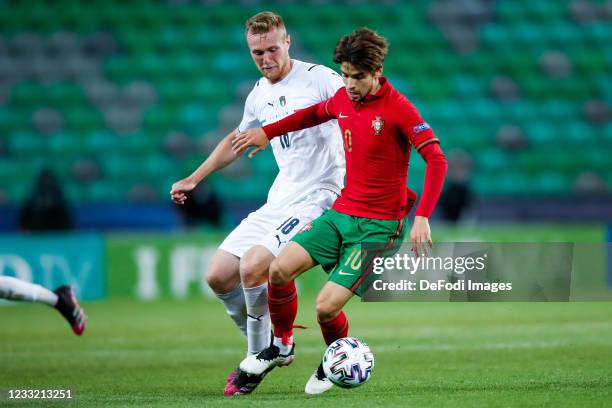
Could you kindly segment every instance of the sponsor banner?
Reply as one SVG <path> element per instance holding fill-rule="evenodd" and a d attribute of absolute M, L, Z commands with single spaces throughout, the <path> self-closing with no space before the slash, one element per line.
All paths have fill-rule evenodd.
<path fill-rule="evenodd" d="M 109 235 L 106 240 L 108 292 L 110 297 L 133 297 L 143 300 L 152 300 L 163 298 L 215 297 L 206 283 L 205 276 L 212 257 L 226 235 L 218 233 L 203 234 L 153 235 L 149 234 L 127 235 Z M 298 288 L 303 292 L 317 291 L 324 285 L 327 275 L 317 268 L 307 272 L 296 281 Z"/>
<path fill-rule="evenodd" d="M 105 297 L 105 287 L 103 255 L 103 240 L 100 235 L 90 234 L 46 235 L 0 235 L 0 275 L 12 276 L 22 280 L 39 284 L 47 288 L 52 289 L 65 284 L 71 285 L 79 299 L 88 300 L 100 299 Z"/>
<path fill-rule="evenodd" d="M 407 243 L 389 250 L 382 244 L 363 244 L 361 254 L 361 288 L 363 301 L 529 301 L 612 300 L 612 292 L 606 286 L 607 264 L 606 258 L 612 244 L 560 243 L 507 243 L 462 242 L 437 244 L 432 248 L 419 248 L 415 251 L 412 245 Z"/>

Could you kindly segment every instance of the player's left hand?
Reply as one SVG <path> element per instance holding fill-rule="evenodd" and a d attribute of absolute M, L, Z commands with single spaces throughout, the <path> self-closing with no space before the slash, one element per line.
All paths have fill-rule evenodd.
<path fill-rule="evenodd" d="M 241 154 L 250 147 L 257 147 L 253 150 L 247 155 L 250 159 L 256 154 L 265 149 L 270 142 L 262 128 L 254 128 L 236 134 L 232 140 L 232 150 L 234 154 L 239 155 Z"/>
<path fill-rule="evenodd" d="M 429 250 L 433 244 L 431 237 L 431 232 L 427 217 L 419 216 L 415 216 L 413 226 L 410 232 L 410 239 L 412 243 L 415 256 L 428 256 Z"/>

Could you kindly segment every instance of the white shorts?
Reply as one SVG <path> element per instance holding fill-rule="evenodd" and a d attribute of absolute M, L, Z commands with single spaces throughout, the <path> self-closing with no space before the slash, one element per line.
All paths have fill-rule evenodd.
<path fill-rule="evenodd" d="M 317 190 L 290 206 L 284 207 L 280 205 L 272 206 L 267 203 L 257 210 L 249 214 L 226 238 L 218 248 L 241 258 L 247 250 L 255 245 L 261 245 L 267 248 L 274 256 L 278 255 L 290 239 L 306 225 L 321 215 L 325 210 L 329 209 L 338 196 L 335 192 L 328 190 Z"/>

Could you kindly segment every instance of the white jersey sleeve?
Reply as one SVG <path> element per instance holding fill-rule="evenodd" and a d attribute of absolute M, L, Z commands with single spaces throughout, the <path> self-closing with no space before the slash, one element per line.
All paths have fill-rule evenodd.
<path fill-rule="evenodd" d="M 340 75 L 332 69 L 322 65 L 316 65 L 311 68 L 311 72 L 315 78 L 315 83 L 317 84 L 322 101 L 333 97 L 340 88 L 344 87 L 344 83 Z"/>
<path fill-rule="evenodd" d="M 255 100 L 259 84 L 261 80 L 259 80 L 249 94 L 245 102 L 244 110 L 242 119 L 237 129 L 242 132 L 249 129 L 261 126 L 260 122 L 256 115 L 255 111 L 254 100 Z"/>

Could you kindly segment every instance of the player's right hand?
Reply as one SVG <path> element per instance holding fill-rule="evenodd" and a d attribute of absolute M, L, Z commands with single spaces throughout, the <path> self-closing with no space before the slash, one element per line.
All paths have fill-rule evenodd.
<path fill-rule="evenodd" d="M 187 198 L 186 194 L 194 189 L 197 185 L 197 183 L 193 181 L 189 178 L 186 178 L 181 180 L 174 183 L 171 188 L 170 194 L 172 201 L 179 205 L 183 205 Z"/>
<path fill-rule="evenodd" d="M 232 150 L 235 155 L 240 155 L 250 147 L 257 147 L 249 153 L 247 157 L 252 158 L 256 154 L 265 149 L 270 142 L 262 128 L 254 128 L 236 134 L 232 140 Z"/>

